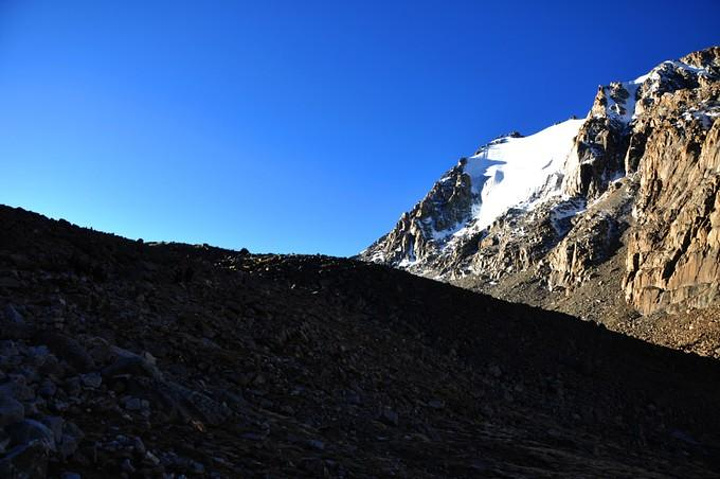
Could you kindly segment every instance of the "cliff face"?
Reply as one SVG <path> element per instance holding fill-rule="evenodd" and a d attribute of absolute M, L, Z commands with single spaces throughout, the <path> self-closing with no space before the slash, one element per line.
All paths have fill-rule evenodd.
<path fill-rule="evenodd" d="M 451 169 L 413 210 L 405 214 L 391 232 L 360 254 L 361 259 L 389 264 L 423 275 L 458 283 L 492 293 L 498 284 L 517 282 L 519 277 L 542 286 L 546 291 L 570 293 L 597 275 L 597 267 L 621 254 L 626 267 L 621 279 L 612 278 L 631 306 L 643 313 L 709 305 L 720 301 L 719 204 L 720 167 L 717 118 L 720 113 L 720 47 L 713 47 L 674 61 L 666 61 L 636 80 L 600 86 L 586 119 L 571 120 L 523 139 L 515 135 L 495 140 Z M 518 187 L 519 178 L 511 175 L 514 164 L 521 165 L 534 180 Z M 521 148 L 522 143 L 541 145 L 552 141 L 553 148 Z M 511 189 L 515 194 L 496 194 Z"/>
<path fill-rule="evenodd" d="M 439 239 L 437 232 L 448 231 L 457 225 L 470 221 L 472 217 L 472 194 L 470 177 L 464 173 L 463 168 L 467 160 L 462 158 L 459 163 L 445 174 L 441 180 L 436 183 L 426 197 L 408 213 L 404 213 L 393 230 L 377 242 L 376 247 L 369 249 L 365 256 L 374 262 L 389 263 L 402 267 L 419 261 L 423 262 L 433 255 L 436 243 Z"/>
<path fill-rule="evenodd" d="M 720 123 L 714 120 L 720 113 L 720 86 L 716 83 L 706 87 L 682 90 L 662 97 L 658 103 L 653 114 L 636 125 L 637 132 L 646 137 L 645 153 L 639 163 L 640 187 L 636 199 L 634 214 L 637 222 L 631 233 L 628 246 L 627 273 L 623 283 L 628 301 L 642 312 L 650 312 L 660 307 L 671 306 L 705 307 L 720 299 L 720 146 Z"/>

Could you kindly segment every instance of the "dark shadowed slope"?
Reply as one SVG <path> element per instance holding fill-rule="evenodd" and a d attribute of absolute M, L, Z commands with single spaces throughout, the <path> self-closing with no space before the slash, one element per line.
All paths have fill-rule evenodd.
<path fill-rule="evenodd" d="M 717 362 L 643 343 L 568 316 L 504 302 L 388 268 L 329 257 L 253 255 L 203 246 L 145 244 L 79 228 L 17 209 L 0 207 L 0 305 L 3 309 L 0 348 L 0 474 L 34 470 L 41 478 L 46 464 L 51 478 L 72 470 L 86 477 L 158 475 L 162 472 L 201 477 L 551 477 L 560 473 L 575 477 L 713 477 L 720 466 L 720 366 Z"/>

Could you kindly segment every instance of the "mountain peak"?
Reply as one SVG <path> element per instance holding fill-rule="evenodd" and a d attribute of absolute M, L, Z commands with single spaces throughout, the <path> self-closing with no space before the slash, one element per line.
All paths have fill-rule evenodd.
<path fill-rule="evenodd" d="M 485 290 L 499 281 L 523 271 L 554 291 L 572 289 L 594 266 L 613 256 L 628 225 L 653 208 L 640 194 L 668 202 L 674 210 L 700 208 L 712 200 L 712 186 L 708 184 L 708 194 L 691 196 L 695 183 L 688 183 L 689 176 L 704 184 L 719 175 L 710 165 L 717 164 L 716 119 L 720 114 L 719 93 L 720 87 L 720 48 L 714 47 L 687 55 L 681 59 L 662 62 L 646 74 L 633 80 L 600 86 L 588 115 L 583 119 L 571 119 L 526 137 L 515 132 L 495 138 L 446 172 L 421 201 L 400 219 L 394 229 L 359 255 L 363 259 L 397 266 L 418 274 L 451 281 L 463 281 Z M 679 263 L 671 254 L 655 260 L 666 265 L 666 272 L 656 278 L 630 257 L 623 290 L 631 304 L 645 312 L 689 300 L 689 288 L 669 280 Z M 688 198 L 681 200 L 677 190 L 659 191 L 672 171 L 668 166 L 681 159 L 687 171 L 673 181 L 687 186 Z M 700 303 L 712 301 L 711 285 L 720 284 L 720 269 L 703 275 L 704 286 L 692 290 Z M 673 223 L 667 217 L 653 234 L 666 237 L 681 234 L 670 227 Z M 697 232 L 709 258 L 720 258 L 719 247 Z M 654 239 L 640 235 L 630 249 L 650 247 Z M 698 274 L 697 265 L 678 275 Z M 691 254 L 682 246 L 679 255 Z M 697 221 L 710 221 L 706 215 Z M 640 253 L 641 262 L 648 253 Z"/>

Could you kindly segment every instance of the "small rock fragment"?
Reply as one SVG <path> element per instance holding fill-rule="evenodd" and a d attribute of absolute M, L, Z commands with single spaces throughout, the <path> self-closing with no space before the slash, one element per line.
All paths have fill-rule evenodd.
<path fill-rule="evenodd" d="M 398 413 L 390 409 L 385 408 L 382 412 L 380 418 L 381 422 L 391 426 L 398 426 L 399 422 L 399 417 Z"/>
<path fill-rule="evenodd" d="M 23 405 L 10 395 L 8 391 L 0 389 L 0 428 L 23 420 L 25 412 Z"/>

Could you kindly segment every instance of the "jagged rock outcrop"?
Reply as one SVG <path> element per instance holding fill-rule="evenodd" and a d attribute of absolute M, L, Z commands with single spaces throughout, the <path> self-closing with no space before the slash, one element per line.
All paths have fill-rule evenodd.
<path fill-rule="evenodd" d="M 622 234 L 628 228 L 630 219 L 629 214 L 637 187 L 636 182 L 631 179 L 615 181 L 608 192 L 581 214 L 572 218 L 572 226 L 562 240 L 538 265 L 536 274 L 543 278 L 549 290 L 565 290 L 568 294 L 578 284 L 588 281 L 594 273 L 594 268 L 615 254 L 619 247 Z"/>
<path fill-rule="evenodd" d="M 720 300 L 720 276 L 717 240 L 718 162 L 717 126 L 720 71 L 720 47 L 713 47 L 674 61 L 665 61 L 645 75 L 628 82 L 615 82 L 600 87 L 586 119 L 566 122 L 526 138 L 506 137 L 489 143 L 445 174 L 428 195 L 389 233 L 359 255 L 362 259 L 394 265 L 422 275 L 453 281 L 474 278 L 474 288 L 492 292 L 492 286 L 518 274 L 529 275 L 549 290 L 569 292 L 593 276 L 594 269 L 620 251 L 627 252 L 627 272 L 622 283 L 629 304 L 646 314 L 670 306 L 704 306 Z M 511 175 L 513 165 L 522 165 L 526 176 L 535 176 L 531 185 L 513 186 L 520 181 Z M 620 248 L 625 234 L 629 238 L 627 249 Z M 543 148 L 522 148 L 523 144 L 543 145 Z M 547 134 L 554 127 L 563 134 Z M 554 148 L 545 147 L 546 140 L 554 142 Z"/>
<path fill-rule="evenodd" d="M 561 171 L 572 152 L 573 140 L 584 120 L 573 119 L 555 125 L 529 137 L 523 137 L 516 132 L 497 139 L 478 149 L 472 157 L 462 159 L 436 183 L 427 196 L 408 213 L 404 213 L 394 230 L 361 253 L 361 257 L 366 260 L 395 265 L 424 275 L 452 277 L 462 269 L 476 268 L 479 263 L 472 265 L 472 256 L 479 252 L 481 242 L 493 230 L 503 237 L 504 250 L 510 255 L 516 248 L 515 236 L 524 237 L 523 229 L 515 227 L 518 218 L 528 211 L 535 211 L 534 204 L 542 203 L 546 207 L 537 214 L 538 221 L 550 222 L 553 208 L 545 200 L 553 199 L 553 204 L 564 201 L 558 198 L 563 178 Z M 499 232 L 513 228 L 518 234 L 507 236 Z M 536 256 L 535 252 L 526 252 L 531 256 Z M 542 241 L 546 245 L 553 242 Z"/>
<path fill-rule="evenodd" d="M 469 261 L 469 271 L 479 278 L 491 284 L 514 272 L 526 270 L 535 266 L 550 251 L 556 246 L 571 227 L 571 220 L 578 211 L 584 208 L 585 203 L 580 200 L 569 200 L 555 199 L 529 211 L 519 209 L 509 211 L 488 228 L 478 246 L 478 250 Z"/>
<path fill-rule="evenodd" d="M 467 162 L 467 158 L 461 158 L 457 165 L 447 172 L 433 187 L 426 197 L 408 213 L 404 213 L 393 230 L 387 235 L 379 240 L 376 244 L 391 246 L 387 248 L 376 248 L 370 253 L 373 261 L 403 265 L 411 262 L 427 260 L 435 248 L 435 242 L 439 239 L 435 232 L 449 230 L 470 220 L 472 215 L 472 195 L 470 178 L 464 174 L 463 168 Z"/>
<path fill-rule="evenodd" d="M 720 299 L 720 123 L 714 120 L 720 113 L 720 87 L 717 83 L 703 88 L 682 90 L 662 97 L 656 106 L 655 113 L 637 125 L 636 129 L 647 137 L 645 152 L 639 164 L 640 187 L 635 206 L 636 224 L 630 236 L 627 261 L 627 275 L 623 283 L 628 301 L 642 312 L 649 312 L 664 306 L 704 307 Z"/>

